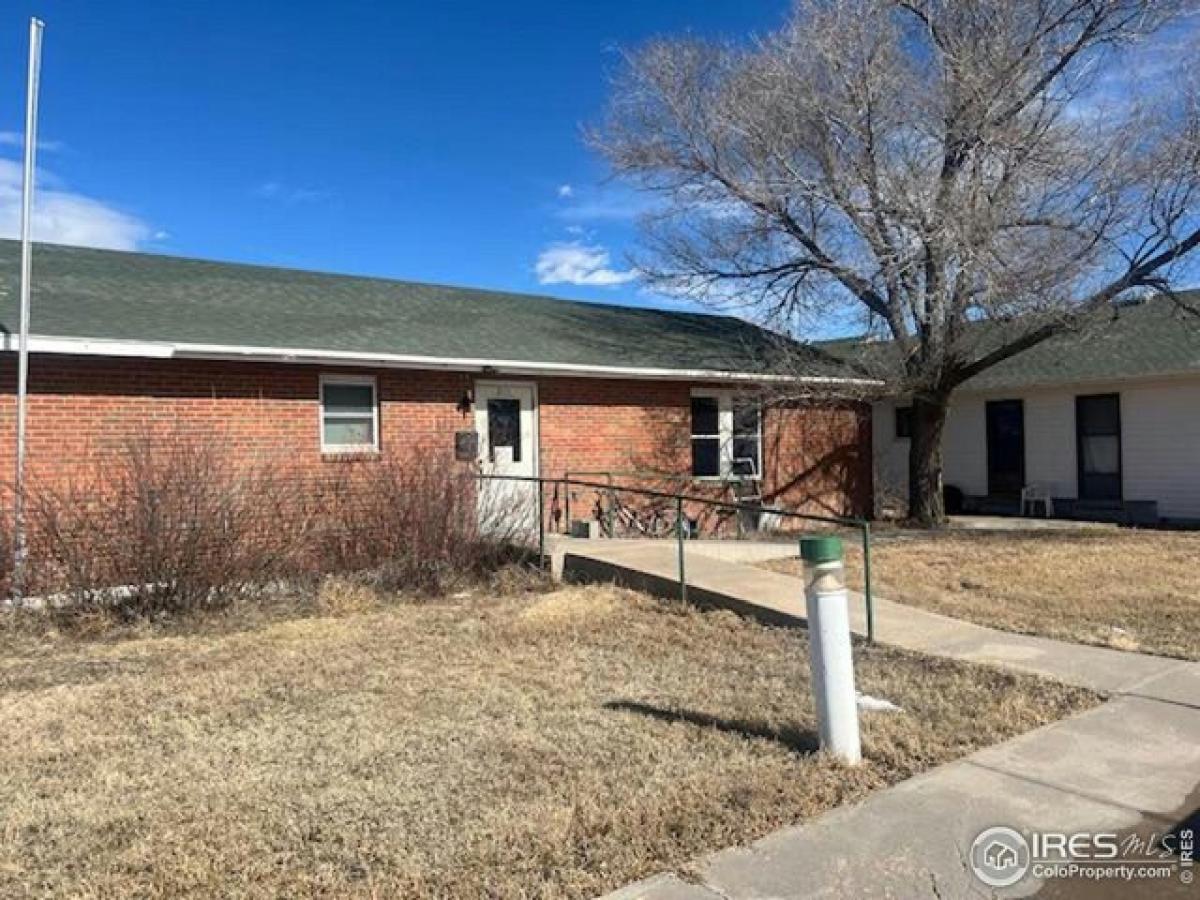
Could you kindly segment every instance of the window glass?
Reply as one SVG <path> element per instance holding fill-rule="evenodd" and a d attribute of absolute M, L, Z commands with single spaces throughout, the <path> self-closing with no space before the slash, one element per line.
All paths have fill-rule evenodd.
<path fill-rule="evenodd" d="M 732 406 L 732 439 L 730 469 L 731 473 L 738 476 L 758 476 L 761 470 L 760 459 L 760 405 L 757 399 L 734 399 Z"/>
<path fill-rule="evenodd" d="M 738 476 L 756 476 L 760 474 L 759 453 L 759 442 L 758 437 L 752 438 L 734 438 L 732 446 L 731 473 Z"/>
<path fill-rule="evenodd" d="M 1096 435 L 1117 435 L 1120 429 L 1119 400 L 1118 395 L 1098 395 L 1078 398 L 1077 408 L 1080 419 L 1080 429 L 1083 434 Z"/>
<path fill-rule="evenodd" d="M 495 452 L 498 448 L 512 448 L 512 462 L 521 462 L 521 442 L 520 401 L 516 399 L 499 398 L 487 400 L 489 454 L 493 462 L 497 456 Z"/>
<path fill-rule="evenodd" d="M 348 382 L 328 381 L 321 384 L 322 420 L 322 445 L 327 448 L 374 448 L 377 443 L 375 408 L 375 386 L 373 382 Z"/>
<path fill-rule="evenodd" d="M 324 426 L 324 443 L 328 446 L 370 446 L 374 444 L 373 419 L 326 419 Z"/>
<path fill-rule="evenodd" d="M 324 387 L 324 405 L 326 413 L 337 413 L 373 416 L 374 406 L 374 386 L 368 383 L 359 384 L 326 383 Z"/>
<path fill-rule="evenodd" d="M 911 406 L 895 407 L 895 438 L 911 438 L 912 434 L 912 425 L 913 409 Z"/>
<path fill-rule="evenodd" d="M 1118 474 L 1120 470 L 1120 445 L 1119 438 L 1115 435 L 1084 436 L 1081 441 L 1081 447 L 1083 455 L 1083 468 L 1085 473 L 1094 474 Z"/>
<path fill-rule="evenodd" d="M 717 397 L 693 397 L 691 403 L 692 424 L 691 429 L 693 435 L 718 436 L 720 431 L 719 420 L 719 405 Z"/>
<path fill-rule="evenodd" d="M 699 477 L 737 476 L 757 477 L 761 474 L 760 403 L 758 398 L 737 397 L 728 391 L 711 395 L 692 396 L 691 404 L 691 432 L 692 474 Z"/>
<path fill-rule="evenodd" d="M 720 467 L 720 441 L 719 437 L 705 438 L 692 437 L 692 474 L 696 476 L 705 477 L 717 476 L 721 474 Z"/>
<path fill-rule="evenodd" d="M 691 399 L 691 427 L 692 475 L 702 477 L 712 477 L 721 475 L 720 452 L 720 419 L 718 398 L 711 396 L 696 396 Z"/>

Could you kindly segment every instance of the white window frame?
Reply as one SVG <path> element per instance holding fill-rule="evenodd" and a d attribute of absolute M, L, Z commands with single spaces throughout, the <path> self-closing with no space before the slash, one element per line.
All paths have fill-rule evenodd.
<path fill-rule="evenodd" d="M 762 480 L 763 468 L 763 406 L 760 398 L 743 392 L 725 389 L 693 388 L 690 397 L 717 399 L 718 410 L 719 442 L 719 475 L 691 475 L 697 481 L 726 481 L 730 480 L 757 481 Z M 738 475 L 733 473 L 734 417 L 733 407 L 735 401 L 750 400 L 758 405 L 757 457 L 754 461 L 754 475 Z M 689 420 L 689 450 L 693 439 L 715 436 L 692 433 Z"/>
<path fill-rule="evenodd" d="M 345 454 L 378 453 L 380 445 L 380 418 L 378 385 L 376 375 L 354 375 L 335 373 L 321 373 L 319 381 L 318 423 L 321 450 L 322 454 Z M 326 385 L 337 385 L 370 386 L 372 394 L 372 431 L 373 441 L 369 444 L 327 444 L 325 438 L 325 425 L 327 417 L 333 418 L 356 419 L 362 418 L 361 414 L 332 411 L 326 411 L 325 396 Z"/>

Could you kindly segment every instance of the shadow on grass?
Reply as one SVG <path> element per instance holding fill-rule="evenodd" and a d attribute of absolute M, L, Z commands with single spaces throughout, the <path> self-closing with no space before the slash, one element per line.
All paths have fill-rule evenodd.
<path fill-rule="evenodd" d="M 806 729 L 770 726 L 763 722 L 740 719 L 728 719 L 697 711 L 664 708 L 636 701 L 616 700 L 604 703 L 606 710 L 635 713 L 664 722 L 688 724 L 703 728 L 708 728 L 749 739 L 772 741 L 797 754 L 809 756 L 819 750 L 819 738 L 816 732 Z"/>

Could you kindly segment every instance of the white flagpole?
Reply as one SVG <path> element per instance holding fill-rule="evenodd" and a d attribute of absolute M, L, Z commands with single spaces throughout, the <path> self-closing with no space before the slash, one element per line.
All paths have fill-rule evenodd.
<path fill-rule="evenodd" d="M 30 18 L 26 114 L 24 138 L 24 166 L 21 217 L 21 261 L 19 345 L 16 428 L 16 452 L 14 490 L 14 569 L 13 584 L 15 597 L 19 603 L 23 598 L 26 555 L 26 541 L 24 515 L 25 497 L 24 468 L 26 444 L 26 400 L 28 376 L 28 342 L 30 322 L 31 268 L 32 258 L 31 230 L 37 138 L 37 116 L 43 22 L 37 18 Z"/>

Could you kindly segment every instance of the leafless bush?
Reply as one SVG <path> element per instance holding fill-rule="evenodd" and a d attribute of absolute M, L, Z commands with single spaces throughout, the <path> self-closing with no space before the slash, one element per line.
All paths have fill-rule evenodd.
<path fill-rule="evenodd" d="M 481 507 L 472 474 L 419 450 L 402 460 L 365 460 L 336 465 L 332 475 L 315 475 L 265 466 L 236 465 L 218 441 L 185 438 L 157 439 L 146 436 L 128 443 L 118 455 L 65 485 L 32 486 L 26 495 L 30 560 L 24 589 L 47 605 L 72 615 L 91 613 L 133 618 L 222 608 L 240 594 L 252 594 L 283 580 L 302 580 L 317 588 L 322 575 L 351 574 L 374 590 L 437 594 L 464 580 L 481 578 L 522 555 L 515 547 L 528 537 L 534 508 L 505 495 L 502 502 Z M 13 558 L 0 529 L 0 579 Z"/>
<path fill-rule="evenodd" d="M 285 571 L 295 550 L 287 530 L 274 527 L 281 495 L 269 470 L 235 467 L 213 441 L 140 439 L 129 441 L 116 458 L 64 486 L 36 486 L 28 494 L 29 559 L 28 590 L 46 595 L 48 604 L 69 610 L 100 609 L 133 617 L 220 607 L 249 586 L 259 585 Z"/>
<path fill-rule="evenodd" d="M 11 596 L 13 585 L 13 573 L 15 554 L 15 543 L 12 516 L 8 514 L 0 513 L 0 598 L 5 598 Z M 9 498 L 6 493 L 0 492 L 6 502 Z"/>
<path fill-rule="evenodd" d="M 318 507 L 309 541 L 311 570 L 318 572 L 370 572 L 379 588 L 437 594 L 462 579 L 482 576 L 520 555 L 516 549 L 528 535 L 521 533 L 535 510 L 530 497 L 492 493 L 480 501 L 474 476 L 433 455 L 417 451 L 405 460 L 373 460 L 351 466 L 319 485 L 313 495 Z"/>

